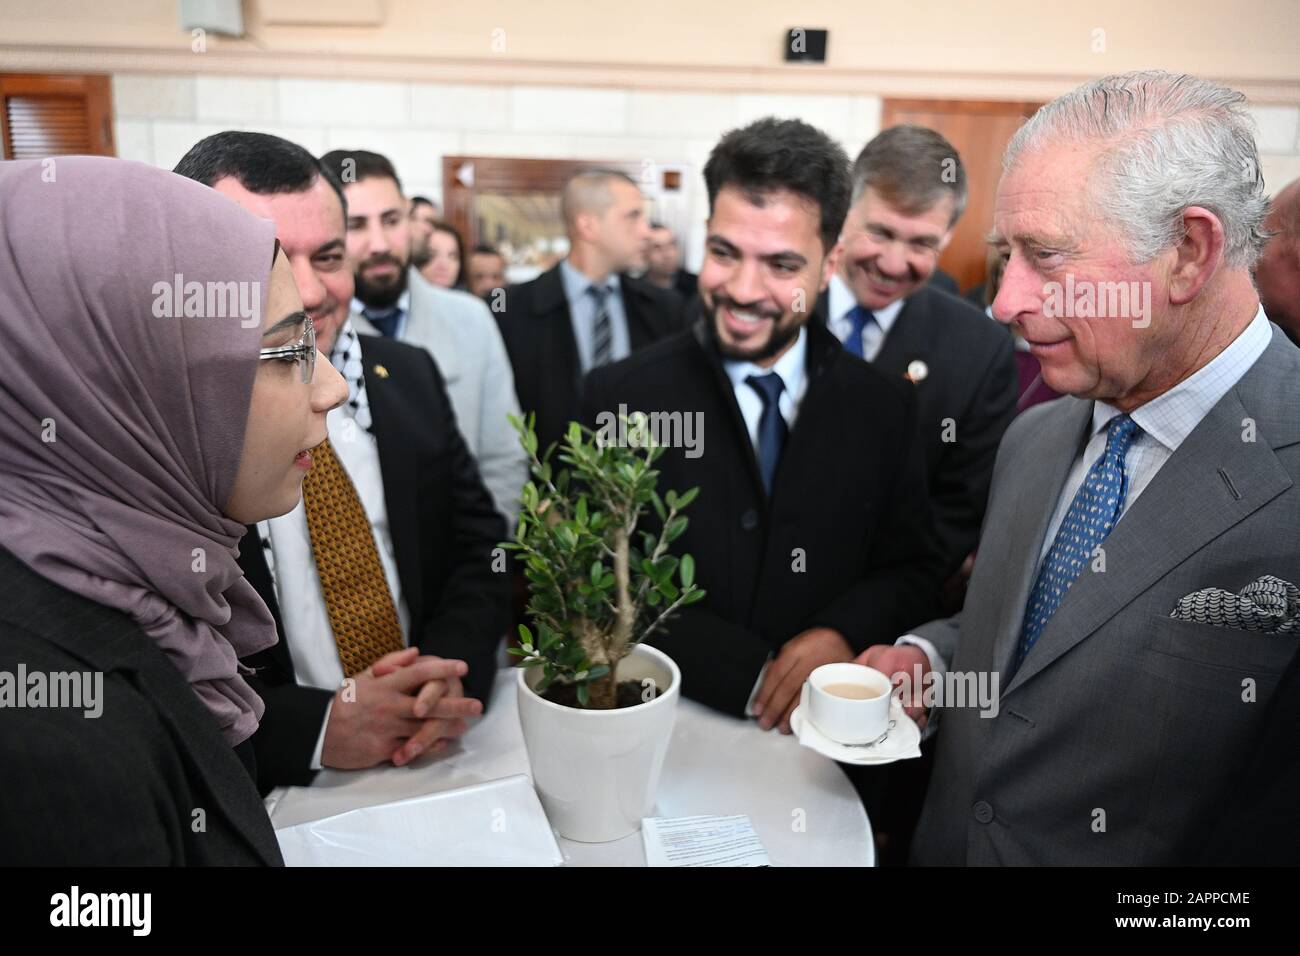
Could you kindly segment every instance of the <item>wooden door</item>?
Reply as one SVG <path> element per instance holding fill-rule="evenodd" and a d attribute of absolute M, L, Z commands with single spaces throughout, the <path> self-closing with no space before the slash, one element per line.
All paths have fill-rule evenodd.
<path fill-rule="evenodd" d="M 0 155 L 4 159 L 36 159 L 59 155 L 115 155 L 112 125 L 110 77 L 98 75 L 0 74 Z"/>
<path fill-rule="evenodd" d="M 964 293 L 985 279 L 986 237 L 991 227 L 996 188 L 1001 172 L 1001 159 L 1007 143 L 1019 127 L 1042 104 L 1019 102 L 885 99 L 882 113 L 882 129 L 903 124 L 922 126 L 938 131 L 955 147 L 962 160 L 967 175 L 969 198 L 966 210 L 956 227 L 951 241 L 940 258 L 939 267 L 954 277 Z"/>

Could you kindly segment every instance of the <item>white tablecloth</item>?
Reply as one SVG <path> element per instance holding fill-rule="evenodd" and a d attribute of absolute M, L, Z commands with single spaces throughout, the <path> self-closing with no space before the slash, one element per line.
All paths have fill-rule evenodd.
<path fill-rule="evenodd" d="M 793 737 L 759 730 L 755 723 L 723 715 L 682 698 L 659 787 L 655 816 L 748 814 L 774 866 L 874 866 L 874 849 L 869 822 L 858 796 L 843 772 L 831 761 L 799 745 Z M 501 670 L 487 714 L 471 726 L 459 743 L 440 755 L 423 757 L 403 769 L 389 765 L 365 771 L 321 771 L 311 787 L 280 788 L 267 798 L 274 827 L 281 828 L 359 808 L 530 772 L 518 718 L 514 670 Z M 640 832 L 616 842 L 586 845 L 558 838 L 567 866 L 644 866 L 646 861 Z"/>

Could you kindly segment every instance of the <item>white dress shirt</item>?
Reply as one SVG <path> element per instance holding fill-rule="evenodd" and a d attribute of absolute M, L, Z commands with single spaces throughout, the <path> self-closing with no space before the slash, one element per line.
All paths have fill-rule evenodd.
<path fill-rule="evenodd" d="M 853 321 L 847 316 L 858 304 L 852 291 L 839 275 L 835 273 L 830 280 L 828 291 L 828 328 L 843 344 L 852 332 Z M 862 330 L 863 355 L 866 361 L 874 360 L 883 345 L 885 338 L 894 325 L 906 302 L 905 298 L 900 298 L 878 310 L 871 310 L 876 320 L 865 324 Z"/>
<path fill-rule="evenodd" d="M 271 542 L 266 554 L 280 610 L 286 645 L 293 663 L 297 685 L 335 691 L 342 685 L 344 675 L 315 564 L 304 505 L 301 500 L 289 514 L 258 523 L 261 539 Z M 350 402 L 329 411 L 326 421 L 329 438 L 336 455 L 351 480 L 370 523 L 383 572 L 394 601 L 404 641 L 409 643 L 410 619 L 398 576 L 375 436 L 357 424 Z M 330 712 L 327 708 L 311 767 L 320 770 L 319 760 Z"/>

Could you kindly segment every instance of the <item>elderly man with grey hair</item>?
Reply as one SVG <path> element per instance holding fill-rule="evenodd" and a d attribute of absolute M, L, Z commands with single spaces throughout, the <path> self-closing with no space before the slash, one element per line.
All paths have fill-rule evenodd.
<path fill-rule="evenodd" d="M 1300 353 L 1266 317 L 1251 278 L 1266 208 L 1249 111 L 1241 94 L 1189 76 L 1147 72 L 1097 79 L 1044 106 L 1009 143 L 996 202 L 993 238 L 1006 264 L 993 315 L 1029 341 L 1049 385 L 1066 396 L 1026 412 L 1011 425 L 999 449 L 979 554 L 961 617 L 917 628 L 936 660 L 911 644 L 869 648 L 859 659 L 889 673 L 903 672 L 913 714 L 930 705 L 937 734 L 936 764 L 913 846 L 914 863 L 1168 865 L 1194 859 L 1202 829 L 1221 813 L 1300 639 Z M 1262 847 L 1274 835 L 1245 826 L 1237 832 Z"/>

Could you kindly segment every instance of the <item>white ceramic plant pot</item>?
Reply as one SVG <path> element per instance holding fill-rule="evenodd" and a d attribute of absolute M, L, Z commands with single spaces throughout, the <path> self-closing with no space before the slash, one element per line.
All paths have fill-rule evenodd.
<path fill-rule="evenodd" d="M 668 656 L 655 648 L 639 645 L 618 665 L 618 681 L 653 679 L 660 692 L 656 698 L 632 707 L 610 710 L 590 710 L 567 707 L 543 699 L 532 688 L 541 678 L 541 667 L 519 668 L 517 676 L 518 711 L 535 785 L 549 821 L 564 838 L 589 844 L 616 840 L 635 832 L 654 806 L 659 777 L 667 751 L 680 692 L 680 670 Z"/>

